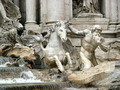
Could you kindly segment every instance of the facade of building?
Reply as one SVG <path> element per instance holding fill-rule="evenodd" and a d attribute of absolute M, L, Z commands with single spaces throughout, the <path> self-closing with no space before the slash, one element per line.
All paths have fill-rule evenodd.
<path fill-rule="evenodd" d="M 60 20 L 72 20 L 74 18 L 73 13 L 73 1 L 76 1 L 74 0 L 13 0 L 13 1 L 20 9 L 22 16 L 22 23 L 24 24 L 33 23 L 42 24 L 42 25 L 52 22 Z M 120 8 L 119 3 L 120 5 L 120 0 L 98 0 L 100 1 L 99 4 L 100 11 L 103 16 L 103 18 L 105 18 L 109 19 L 109 24 L 111 28 L 116 28 L 114 27 L 119 26 L 120 22 Z M 75 0 L 78 1 L 80 0 Z"/>
<path fill-rule="evenodd" d="M 103 35 L 108 41 L 116 39 L 120 37 L 120 30 L 119 32 L 120 26 L 120 0 L 98 0 L 99 14 L 98 13 L 94 13 L 91 15 L 87 17 L 75 17 L 74 14 L 74 9 L 75 4 L 79 5 L 78 4 L 78 2 L 82 1 L 83 3 L 83 0 L 13 0 L 13 1 L 20 9 L 22 15 L 21 22 L 26 28 L 27 29 L 33 28 L 32 29 L 45 27 L 45 26 L 60 20 L 67 20 L 72 23 L 70 24 L 72 25 L 76 28 L 80 30 L 86 29 L 91 29 L 93 25 L 98 24 L 102 26 L 103 31 Z M 71 39 L 73 42 L 73 46 L 79 46 L 81 45 L 81 41 L 78 36 L 74 36 L 70 35 Z M 75 3 L 73 2 L 77 2 Z M 77 39 L 77 43 L 76 41 Z M 79 43 L 78 41 L 79 39 Z M 113 39 L 110 39 L 111 38 Z"/>

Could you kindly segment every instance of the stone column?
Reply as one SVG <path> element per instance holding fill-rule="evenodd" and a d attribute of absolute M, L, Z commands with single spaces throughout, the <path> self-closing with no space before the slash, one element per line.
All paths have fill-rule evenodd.
<path fill-rule="evenodd" d="M 118 15 L 117 4 L 117 0 L 108 0 L 110 1 L 110 5 L 111 5 L 109 9 L 110 9 L 110 24 L 109 29 L 112 30 L 116 30 L 117 28 Z"/>
<path fill-rule="evenodd" d="M 72 17 L 72 0 L 40 0 L 41 10 L 41 15 L 40 13 L 41 17 L 41 25 L 43 26 L 47 24 L 51 24 L 57 21 L 62 20 L 70 20 Z"/>
<path fill-rule="evenodd" d="M 118 0 L 118 4 L 117 2 L 118 8 L 118 21 L 120 25 L 120 0 Z"/>
<path fill-rule="evenodd" d="M 110 17 L 110 1 L 108 0 L 103 0 L 104 8 L 103 8 L 105 16 L 105 17 L 109 19 Z"/>
<path fill-rule="evenodd" d="M 113 22 L 117 22 L 118 16 L 118 15 L 117 11 L 118 13 L 117 8 L 117 0 L 111 0 L 111 6 L 110 10 L 111 8 L 110 21 Z M 106 0 L 106 1 L 107 1 L 108 0 Z M 110 2 L 110 1 L 109 0 L 109 2 Z"/>
<path fill-rule="evenodd" d="M 26 0 L 26 25 L 25 26 L 26 30 L 38 30 L 39 28 L 39 27 L 36 23 L 36 0 Z"/>
<path fill-rule="evenodd" d="M 72 0 L 64 0 L 65 6 L 65 20 L 70 20 L 72 18 L 73 14 L 72 11 L 73 13 L 72 6 Z"/>
<path fill-rule="evenodd" d="M 72 19 L 73 17 L 73 2 L 72 4 L 73 0 L 69 0 L 70 4 L 70 9 L 69 7 L 70 11 L 69 14 L 70 14 L 69 18 L 70 17 L 69 19 Z"/>
<path fill-rule="evenodd" d="M 26 0 L 26 23 L 36 23 L 36 0 Z"/>
<path fill-rule="evenodd" d="M 40 22 L 43 27 L 45 25 L 47 20 L 46 21 L 47 17 L 47 0 L 40 0 L 40 12 L 41 22 Z"/>
<path fill-rule="evenodd" d="M 47 0 L 47 20 L 48 24 L 50 22 L 55 22 L 60 20 L 64 20 L 65 19 L 64 15 L 65 17 L 65 11 L 64 13 L 65 9 L 64 5 L 65 6 L 64 4 L 64 0 Z"/>
<path fill-rule="evenodd" d="M 118 0 L 117 4 L 118 6 L 118 23 L 117 28 L 118 32 L 117 33 L 117 38 L 118 36 L 120 40 L 120 0 Z"/>

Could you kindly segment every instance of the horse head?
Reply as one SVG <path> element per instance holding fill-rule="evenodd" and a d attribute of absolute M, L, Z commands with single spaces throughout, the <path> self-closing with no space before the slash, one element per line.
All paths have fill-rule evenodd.
<path fill-rule="evenodd" d="M 66 21 L 60 21 L 56 23 L 55 24 L 56 31 L 62 42 L 68 41 L 67 40 L 67 26 L 68 22 Z"/>

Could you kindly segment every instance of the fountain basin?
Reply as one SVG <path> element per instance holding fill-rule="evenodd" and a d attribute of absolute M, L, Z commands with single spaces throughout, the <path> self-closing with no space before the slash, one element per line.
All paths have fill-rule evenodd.
<path fill-rule="evenodd" d="M 24 83 L 10 84 L 4 84 L 0 85 L 0 90 L 62 90 L 65 86 L 67 84 L 60 82 L 46 82 L 42 83 Z"/>

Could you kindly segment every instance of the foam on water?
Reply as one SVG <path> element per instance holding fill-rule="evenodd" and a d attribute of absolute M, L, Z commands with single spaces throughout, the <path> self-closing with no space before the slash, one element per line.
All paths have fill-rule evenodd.
<path fill-rule="evenodd" d="M 3 63 L 5 64 L 0 64 L 0 67 L 8 67 L 8 64 L 12 65 L 14 63 L 8 62 Z M 24 64 L 20 64 L 19 67 L 24 67 Z"/>
<path fill-rule="evenodd" d="M 39 83 L 43 82 L 43 81 L 35 79 L 28 79 L 18 78 L 10 79 L 12 78 L 8 78 L 6 79 L 0 79 L 0 84 L 6 84 L 19 83 Z"/>
<path fill-rule="evenodd" d="M 8 67 L 7 64 L 13 64 L 9 62 L 7 62 L 3 64 L 0 64 L 0 67 Z"/>
<path fill-rule="evenodd" d="M 43 81 L 42 81 L 35 76 L 34 75 L 31 71 L 22 71 L 20 74 L 20 78 L 11 78 L 1 79 L 0 77 L 0 84 L 8 84 L 21 83 L 44 83 L 42 82 L 46 83 Z M 53 82 L 55 82 L 55 80 L 50 81 Z M 24 77 L 24 75 L 25 75 L 25 76 Z"/>
<path fill-rule="evenodd" d="M 19 83 L 37 83 L 44 82 L 40 80 L 35 77 L 31 71 L 24 71 L 20 73 L 20 78 L 12 78 L 14 79 L 10 78 L 4 79 L 0 79 L 0 84 L 6 84 Z M 24 74 L 28 77 L 26 78 L 22 78 L 23 73 Z"/>
<path fill-rule="evenodd" d="M 20 73 L 20 78 L 22 75 L 23 74 L 27 75 L 28 78 L 33 79 L 37 79 L 33 74 L 31 71 L 24 71 Z"/>

